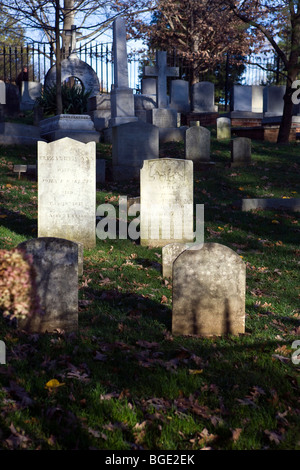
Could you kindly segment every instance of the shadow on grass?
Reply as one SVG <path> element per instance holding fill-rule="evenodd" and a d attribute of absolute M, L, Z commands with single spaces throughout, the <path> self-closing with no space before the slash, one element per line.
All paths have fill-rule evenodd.
<path fill-rule="evenodd" d="M 28 238 L 32 238 L 37 237 L 37 220 L 28 218 L 24 215 L 17 212 L 5 209 L 1 209 L 1 214 L 6 216 L 5 218 L 1 218 L 0 222 L 0 226 L 6 227 L 7 229 L 20 235 L 26 236 Z"/>

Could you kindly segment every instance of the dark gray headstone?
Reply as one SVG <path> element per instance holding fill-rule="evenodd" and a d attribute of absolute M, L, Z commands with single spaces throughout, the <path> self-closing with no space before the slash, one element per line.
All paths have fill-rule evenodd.
<path fill-rule="evenodd" d="M 49 237 L 42 237 L 35 239 L 29 240 L 18 245 L 19 249 L 24 250 L 27 255 L 31 255 L 32 259 L 35 283 L 35 290 L 41 312 L 41 314 L 35 314 L 28 318 L 18 322 L 19 327 L 31 333 L 53 332 L 56 330 L 63 330 L 67 332 L 76 330 L 78 326 L 78 263 L 80 252 L 78 248 L 78 244 L 67 240 Z"/>
<path fill-rule="evenodd" d="M 172 334 L 177 335 L 218 336 L 229 334 L 237 335 L 245 333 L 245 300 L 246 278 L 246 267 L 241 257 L 228 247 L 215 243 L 205 243 L 202 248 L 198 250 L 188 249 L 182 252 L 175 260 L 173 266 L 173 297 Z"/>
<path fill-rule="evenodd" d="M 251 139 L 244 137 L 237 137 L 231 141 L 231 166 L 241 166 L 246 165 L 251 163 Z"/>
<path fill-rule="evenodd" d="M 207 128 L 200 126 L 192 126 L 186 130 L 185 135 L 185 158 L 192 160 L 195 162 L 202 161 L 206 162 L 210 161 L 210 132 Z"/>

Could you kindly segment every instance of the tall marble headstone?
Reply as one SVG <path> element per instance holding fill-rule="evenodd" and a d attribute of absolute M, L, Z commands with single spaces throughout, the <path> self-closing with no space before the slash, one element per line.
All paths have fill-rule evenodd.
<path fill-rule="evenodd" d="M 177 335 L 218 336 L 229 334 L 243 334 L 245 330 L 245 301 L 246 279 L 246 265 L 238 254 L 226 246 L 215 243 L 204 243 L 200 250 L 186 249 L 175 260 L 173 266 L 173 301 L 172 324 L 172 334 Z"/>
<path fill-rule="evenodd" d="M 175 242 L 180 242 L 184 243 L 193 242 L 194 237 L 193 228 L 193 161 L 168 158 L 161 159 L 144 161 L 143 167 L 140 174 L 140 237 L 141 245 L 148 246 L 163 246 Z"/>
<path fill-rule="evenodd" d="M 192 112 L 197 113 L 207 113 L 216 111 L 214 93 L 214 84 L 210 82 L 202 81 L 204 82 L 199 82 L 193 85 L 192 84 L 191 94 L 192 108 Z"/>
<path fill-rule="evenodd" d="M 55 237 L 62 238 L 83 244 L 84 248 L 91 248 L 95 246 L 96 242 L 95 220 L 96 214 L 96 145 L 94 141 L 86 144 L 68 138 L 64 138 L 50 143 L 38 141 L 38 237 Z"/>
<path fill-rule="evenodd" d="M 190 111 L 190 107 L 189 86 L 189 82 L 185 80 L 176 80 L 171 80 L 170 93 L 170 107 L 174 108 L 180 113 L 186 113 Z"/>

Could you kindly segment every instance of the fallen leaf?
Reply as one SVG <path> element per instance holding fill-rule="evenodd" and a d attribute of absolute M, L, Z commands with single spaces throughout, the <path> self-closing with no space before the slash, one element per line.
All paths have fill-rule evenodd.
<path fill-rule="evenodd" d="M 50 380 L 46 383 L 45 388 L 49 390 L 55 389 L 61 386 L 65 385 L 65 383 L 61 383 L 56 379 L 52 379 Z"/>
<path fill-rule="evenodd" d="M 233 430 L 232 431 L 232 439 L 235 443 L 238 440 L 242 431 L 242 428 L 237 428 Z"/>

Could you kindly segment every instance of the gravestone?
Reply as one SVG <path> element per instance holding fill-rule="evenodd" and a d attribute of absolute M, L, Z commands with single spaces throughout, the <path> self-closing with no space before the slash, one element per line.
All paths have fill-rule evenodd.
<path fill-rule="evenodd" d="M 161 158 L 156 160 L 145 160 L 140 173 L 140 200 L 141 204 L 140 217 L 140 243 L 144 246 L 164 246 L 170 243 L 176 242 L 183 243 L 193 242 L 194 237 L 193 228 L 193 161 L 168 158 Z"/>
<path fill-rule="evenodd" d="M 94 142 L 98 143 L 100 140 L 100 134 L 95 129 L 94 123 L 89 115 L 73 114 L 62 114 L 41 120 L 39 124 L 41 137 L 49 142 L 55 141 L 67 137 L 83 143 Z"/>
<path fill-rule="evenodd" d="M 111 116 L 111 100 L 110 95 L 106 93 L 101 93 L 103 94 L 98 94 L 88 99 L 87 110 L 93 121 L 96 130 L 101 131 L 108 127 Z"/>
<path fill-rule="evenodd" d="M 194 161 L 194 163 L 199 162 L 210 162 L 210 139 L 211 135 L 209 130 L 207 128 L 200 126 L 192 126 L 186 130 L 185 135 L 184 145 L 185 153 L 185 158 Z"/>
<path fill-rule="evenodd" d="M 282 116 L 283 112 L 284 101 L 283 100 L 285 92 L 286 86 L 267 86 L 264 88 L 263 103 L 264 113 L 265 117 L 274 116 Z"/>
<path fill-rule="evenodd" d="M 54 332 L 56 330 L 62 330 L 66 332 L 77 331 L 78 325 L 78 245 L 72 241 L 57 238 L 47 237 L 40 238 L 29 240 L 18 245 L 19 249 L 24 250 L 26 254 L 32 256 L 32 264 L 34 273 L 34 286 L 38 301 L 39 306 L 41 313 L 32 314 L 29 318 L 18 320 L 18 327 L 32 333 Z"/>
<path fill-rule="evenodd" d="M 40 82 L 28 81 L 24 82 L 24 80 L 21 85 L 21 96 L 20 109 L 21 111 L 32 110 L 36 104 L 36 100 L 41 96 L 42 89 L 42 85 Z"/>
<path fill-rule="evenodd" d="M 2 105 L 6 104 L 6 89 L 5 82 L 2 80 L 0 80 L 0 104 Z"/>
<path fill-rule="evenodd" d="M 252 87 L 249 85 L 234 85 L 231 91 L 231 110 L 234 111 L 241 111 L 252 112 Z"/>
<path fill-rule="evenodd" d="M 232 167 L 237 166 L 243 166 L 247 165 L 251 163 L 251 139 L 243 137 L 237 137 L 231 141 L 231 165 Z"/>
<path fill-rule="evenodd" d="M 189 82 L 184 80 L 172 80 L 170 86 L 170 107 L 177 110 L 177 112 L 182 113 L 186 113 L 190 111 L 189 85 Z"/>
<path fill-rule="evenodd" d="M 95 246 L 96 240 L 95 222 L 96 212 L 96 144 L 92 142 L 84 144 L 69 138 L 65 138 L 51 143 L 38 142 L 38 237 L 56 237 L 66 239 L 83 244 L 84 248 L 91 248 Z"/>
<path fill-rule="evenodd" d="M 112 152 L 113 174 L 113 179 L 117 181 L 124 180 L 128 180 L 132 178 L 138 178 L 144 161 L 159 158 L 159 129 L 151 124 L 140 121 L 114 126 L 112 129 Z"/>
<path fill-rule="evenodd" d="M 240 257 L 234 251 L 227 247 L 216 243 L 204 243 L 202 248 L 198 250 L 189 249 L 182 252 L 175 260 L 173 266 L 173 301 L 172 324 L 172 335 L 219 336 L 229 334 L 237 335 L 245 333 L 245 304 L 246 270 L 245 264 Z"/>
<path fill-rule="evenodd" d="M 178 118 L 176 109 L 169 108 L 169 102 L 167 94 L 167 77 L 179 77 L 179 67 L 167 67 L 167 55 L 166 51 L 156 51 L 156 66 L 144 66 L 144 73 L 145 77 L 157 77 L 156 82 L 157 91 L 156 94 L 157 98 L 156 102 L 158 107 L 152 110 L 152 114 L 151 123 L 160 128 L 167 128 L 178 127 Z"/>
<path fill-rule="evenodd" d="M 231 122 L 230 118 L 224 117 L 219 117 L 221 118 L 217 118 L 216 122 L 217 126 L 217 138 L 218 140 L 229 139 L 231 138 Z"/>
<path fill-rule="evenodd" d="M 113 27 L 113 50 L 114 72 L 114 84 L 111 93 L 111 116 L 110 125 L 113 126 L 129 122 L 136 121 L 137 117 L 135 115 L 133 90 L 128 85 L 128 62 L 126 40 L 126 30 L 124 18 L 119 17 L 114 20 Z"/>
<path fill-rule="evenodd" d="M 155 78 L 143 78 L 141 81 L 141 91 L 143 95 L 146 95 L 155 96 L 155 101 L 156 99 L 156 87 L 157 87 Z"/>
<path fill-rule="evenodd" d="M 210 82 L 203 81 L 192 85 L 191 92 L 192 112 L 197 113 L 206 113 L 215 112 L 216 110 L 214 98 L 214 84 Z"/>
<path fill-rule="evenodd" d="M 61 61 L 61 82 L 63 83 L 72 77 L 77 78 L 84 87 L 85 91 L 90 91 L 90 97 L 94 96 L 98 94 L 100 90 L 100 83 L 97 75 L 93 68 L 85 62 L 79 59 L 76 54 L 72 53 L 68 58 Z M 52 87 L 56 84 L 56 65 L 53 65 L 49 70 L 46 75 L 44 83 L 44 88 Z"/>
<path fill-rule="evenodd" d="M 263 113 L 263 100 L 264 86 L 257 85 L 253 85 L 252 88 L 252 112 L 255 113 Z"/>
<path fill-rule="evenodd" d="M 175 260 L 181 253 L 187 249 L 189 245 L 182 243 L 172 243 L 162 247 L 162 276 L 166 278 L 172 278 L 172 276 L 173 264 Z"/>

